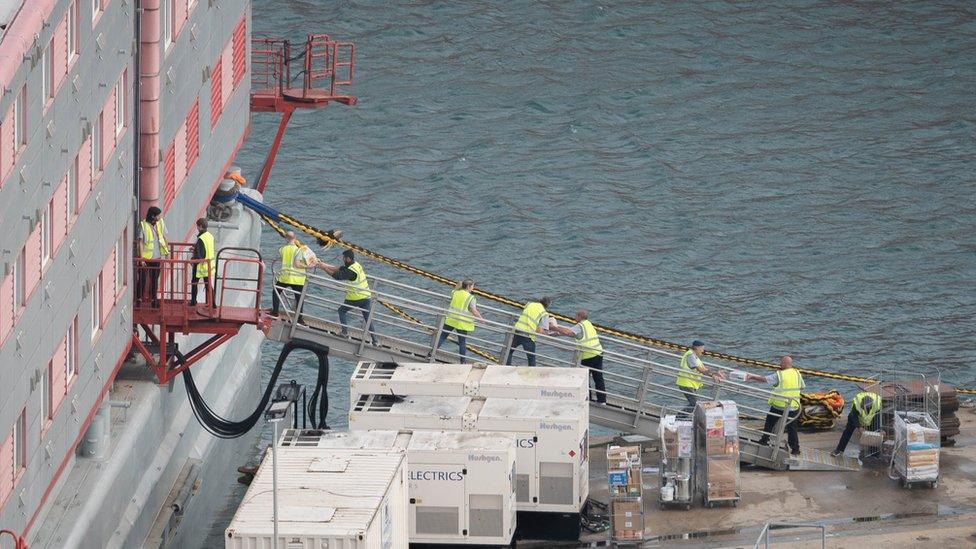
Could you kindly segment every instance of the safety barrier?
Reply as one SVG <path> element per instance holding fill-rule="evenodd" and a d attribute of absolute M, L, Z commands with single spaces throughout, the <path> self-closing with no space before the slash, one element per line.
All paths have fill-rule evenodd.
<path fill-rule="evenodd" d="M 462 359 L 453 343 L 437 348 L 450 302 L 450 294 L 444 294 L 378 277 L 369 277 L 373 297 L 365 309 L 351 309 L 345 325 L 337 320 L 337 309 L 343 305 L 348 284 L 317 273 L 309 273 L 301 293 L 286 287 L 273 287 L 281 303 L 280 316 L 272 322 L 269 337 L 283 341 L 299 338 L 328 344 L 335 353 L 354 359 L 359 358 L 416 361 L 455 362 Z M 655 436 L 663 407 L 683 409 L 682 415 L 688 414 L 685 395 L 675 384 L 681 354 L 610 336 L 602 335 L 603 373 L 606 382 L 605 403 L 591 402 L 591 417 L 595 423 L 616 429 Z M 779 421 L 774 432 L 763 432 L 760 421 L 769 411 L 768 400 L 773 394 L 764 387 L 703 376 L 700 398 L 735 400 L 743 417 L 739 427 L 742 460 L 776 469 L 786 468 L 787 452 L 783 447 L 785 422 Z M 478 309 L 485 318 L 475 320 L 476 330 L 466 336 L 469 346 L 488 361 L 504 363 L 513 350 L 514 324 L 520 313 L 479 303 Z M 580 350 L 572 338 L 536 334 L 535 358 L 538 366 L 581 367 Z M 710 363 L 712 368 L 728 373 L 730 367 Z M 769 444 L 757 444 L 763 434 L 769 437 Z M 524 350 L 517 349 L 514 356 L 524 359 Z M 450 334 L 449 341 L 456 341 L 456 334 Z"/>

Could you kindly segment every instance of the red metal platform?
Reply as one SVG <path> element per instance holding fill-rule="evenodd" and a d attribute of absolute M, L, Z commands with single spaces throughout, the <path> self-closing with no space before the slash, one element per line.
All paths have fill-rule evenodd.
<path fill-rule="evenodd" d="M 187 243 L 169 243 L 170 256 L 164 259 L 150 260 L 135 259 L 136 291 L 133 308 L 133 324 L 144 331 L 148 342 L 141 341 L 137 329 L 133 334 L 133 345 L 145 358 L 161 383 L 166 383 L 211 351 L 237 334 L 243 325 L 254 325 L 266 330 L 268 318 L 260 310 L 264 266 L 258 251 L 245 248 L 223 248 L 217 254 L 211 280 L 199 283 L 199 303 L 191 305 L 194 274 L 198 265 L 205 263 L 206 259 L 192 259 L 192 245 Z M 185 353 L 179 351 L 174 344 L 176 334 L 211 334 L 211 338 Z M 253 296 L 253 302 L 247 306 L 225 305 L 225 302 L 237 303 L 240 292 Z M 159 349 L 153 354 L 148 343 Z M 209 291 L 203 287 L 204 282 L 210 286 Z"/>

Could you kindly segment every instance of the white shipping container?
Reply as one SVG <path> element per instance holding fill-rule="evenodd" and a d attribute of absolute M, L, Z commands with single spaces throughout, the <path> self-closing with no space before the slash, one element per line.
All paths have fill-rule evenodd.
<path fill-rule="evenodd" d="M 406 549 L 408 544 L 407 495 L 407 460 L 403 452 L 282 447 L 277 451 L 279 530 L 277 543 L 273 544 L 273 514 L 272 453 L 270 448 L 225 533 L 225 549 L 270 549 L 275 546 L 293 549 Z"/>
<path fill-rule="evenodd" d="M 449 544 L 506 545 L 511 542 L 516 526 L 515 481 L 515 449 L 512 436 L 507 433 L 441 431 L 353 431 L 349 432 L 286 430 L 280 444 L 287 446 L 405 451 L 408 457 L 410 543 Z"/>
<path fill-rule="evenodd" d="M 589 372 L 584 368 L 557 368 L 491 365 L 482 363 L 461 364 L 374 362 L 361 361 L 357 366 L 350 379 L 350 391 L 353 398 L 362 394 L 424 395 L 433 396 L 472 396 L 556 400 L 585 401 L 589 398 L 588 380 Z"/>
<path fill-rule="evenodd" d="M 361 395 L 353 400 L 348 424 L 352 430 L 386 429 L 447 429 L 471 431 L 503 431 L 514 435 L 516 448 L 516 498 L 519 511 L 578 514 L 588 495 L 588 434 L 589 410 L 587 402 L 470 397 Z"/>

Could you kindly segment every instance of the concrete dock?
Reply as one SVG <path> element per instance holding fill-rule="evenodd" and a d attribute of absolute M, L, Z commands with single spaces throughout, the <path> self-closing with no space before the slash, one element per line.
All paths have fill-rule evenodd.
<path fill-rule="evenodd" d="M 824 524 L 828 547 L 876 547 L 886 543 L 896 547 L 976 547 L 976 411 L 971 401 L 957 412 L 961 422 L 961 432 L 955 439 L 957 444 L 941 449 L 941 478 L 936 488 L 905 489 L 888 477 L 887 463 L 867 460 L 859 472 L 786 471 L 782 472 L 743 468 L 741 475 L 741 500 L 736 507 L 704 508 L 698 505 L 690 510 L 660 510 L 658 502 L 658 475 L 644 473 L 645 546 L 730 547 L 753 547 L 766 522 Z M 611 439 L 593 442 L 591 454 L 590 498 L 607 503 L 605 446 Z M 778 547 L 820 547 L 820 530 L 815 528 L 773 530 L 769 544 Z M 828 450 L 835 445 L 846 418 L 842 418 L 834 431 L 801 435 L 801 445 Z M 658 442 L 651 441 L 644 444 L 644 468 L 658 468 Z M 585 534 L 580 545 L 599 546 L 607 544 L 609 532 Z M 847 453 L 857 452 L 853 442 Z"/>

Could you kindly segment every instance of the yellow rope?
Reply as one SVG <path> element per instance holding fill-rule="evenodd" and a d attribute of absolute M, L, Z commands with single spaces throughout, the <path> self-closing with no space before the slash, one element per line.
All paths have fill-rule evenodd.
<path fill-rule="evenodd" d="M 445 285 L 453 287 L 457 285 L 457 281 L 380 254 L 358 245 L 334 237 L 330 232 L 322 231 L 286 214 L 281 213 L 278 218 L 283 222 L 293 226 L 315 238 L 322 244 L 333 243 L 375 260 L 426 278 Z M 680 352 L 686 351 L 689 347 L 675 343 L 593 323 L 594 327 L 597 331 L 619 338 Z M 705 351 L 705 356 L 738 364 L 773 369 L 779 369 L 778 364 L 712 351 Z M 797 368 L 802 374 L 855 383 L 870 383 L 876 381 L 864 377 L 802 368 Z M 480 289 L 476 287 L 472 293 L 498 303 L 505 304 L 517 309 L 524 309 L 525 303 Z M 573 318 L 549 311 L 551 316 L 566 322 L 574 322 Z M 964 394 L 976 394 L 976 388 L 956 388 L 957 392 Z"/>

